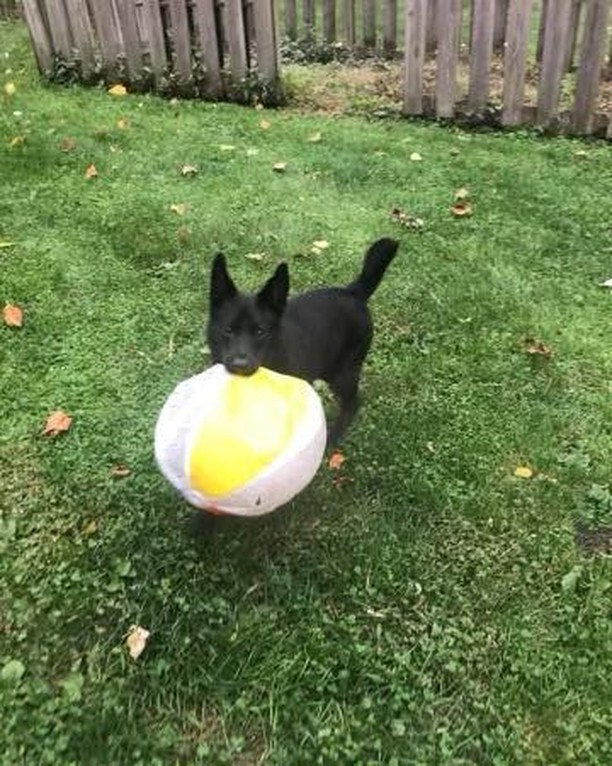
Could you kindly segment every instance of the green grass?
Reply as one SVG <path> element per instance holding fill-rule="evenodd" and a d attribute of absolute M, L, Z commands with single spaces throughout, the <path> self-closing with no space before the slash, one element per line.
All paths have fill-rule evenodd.
<path fill-rule="evenodd" d="M 612 641 L 610 556 L 586 556 L 573 537 L 577 522 L 595 530 L 612 524 L 610 294 L 596 285 L 611 272 L 612 157 L 610 145 L 511 134 L 474 134 L 419 123 L 316 116 L 133 96 L 115 100 L 102 91 L 40 85 L 20 26 L 0 24 L 0 241 L 15 244 L 0 248 L 0 299 L 24 307 L 23 329 L 0 328 L 2 427 L 0 438 L 0 746 L 5 764 L 531 764 L 610 763 L 612 756 Z M 326 467 L 290 506 L 258 521 L 225 521 L 212 530 L 175 495 L 153 465 L 152 430 L 162 403 L 176 382 L 207 365 L 203 336 L 210 258 L 222 247 L 240 284 L 254 289 L 283 257 L 289 261 L 294 289 L 352 278 L 368 242 L 384 233 L 399 236 L 402 250 L 372 302 L 377 332 L 362 382 L 364 405 L 344 447 L 346 484 L 336 487 Z M 75 418 L 70 432 L 50 441 L 41 435 L 46 415 L 61 408 Z M 149 644 L 137 663 L 128 658 L 123 639 L 133 623 L 151 630 Z M 449 214 L 454 190 L 462 185 L 470 188 L 475 215 L 458 221 Z M 400 229 L 388 219 L 393 205 L 425 219 L 422 233 Z M 523 337 L 532 336 L 554 349 L 551 360 L 525 355 Z M 324 255 L 300 258 L 318 238 L 331 243 Z M 514 478 L 514 467 L 527 464 L 537 471 L 530 481 Z M 118 480 L 109 473 L 118 463 L 129 466 L 132 475 Z M 183 162 L 200 166 L 196 178 L 181 177 Z M 170 211 L 173 202 L 191 205 L 183 218 Z M 248 252 L 266 252 L 263 265 L 243 258 Z M 87 164 L 96 163 L 98 178 L 84 179 Z M 67 136 L 77 145 L 66 153 L 57 146 Z M 276 160 L 289 163 L 283 175 L 271 171 Z M 18 89 L 11 99 L 3 91 L 8 80 Z"/>

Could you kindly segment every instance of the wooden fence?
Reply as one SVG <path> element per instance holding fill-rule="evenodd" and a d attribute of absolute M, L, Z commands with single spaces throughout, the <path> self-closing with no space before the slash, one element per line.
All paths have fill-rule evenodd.
<path fill-rule="evenodd" d="M 17 0 L 0 0 L 0 20 L 2 20 L 14 18 L 18 18 L 20 15 L 20 9 Z"/>
<path fill-rule="evenodd" d="M 445 118 L 482 116 L 505 125 L 534 124 L 547 129 L 612 137 L 612 84 L 605 84 L 606 76 L 612 81 L 612 60 L 608 30 L 611 0 L 275 0 L 21 0 L 41 70 L 51 72 L 58 61 L 77 61 L 80 76 L 85 80 L 102 75 L 136 84 L 144 82 L 162 90 L 166 85 L 209 98 L 250 98 L 254 82 L 272 100 L 279 99 L 279 38 L 318 39 L 352 48 L 393 54 L 403 50 L 401 97 L 404 114 Z"/>
<path fill-rule="evenodd" d="M 52 75 L 60 68 L 68 68 L 84 81 L 103 78 L 108 81 L 121 81 L 137 87 L 152 86 L 160 90 L 218 99 L 247 100 L 256 96 L 271 102 L 280 100 L 280 87 L 274 6 L 274 0 L 178 0 L 22 0 L 23 10 L 41 71 Z"/>

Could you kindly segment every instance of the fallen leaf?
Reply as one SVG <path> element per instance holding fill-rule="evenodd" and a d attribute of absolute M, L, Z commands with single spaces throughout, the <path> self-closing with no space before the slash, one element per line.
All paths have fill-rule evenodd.
<path fill-rule="evenodd" d="M 282 173 L 286 170 L 287 166 L 287 162 L 278 162 L 273 165 L 272 170 L 278 173 Z"/>
<path fill-rule="evenodd" d="M 307 137 L 307 141 L 311 143 L 318 143 L 322 141 L 322 134 L 319 132 L 315 132 L 317 133 L 312 134 Z"/>
<path fill-rule="evenodd" d="M 537 356 L 542 356 L 549 359 L 553 353 L 552 349 L 540 341 L 530 337 L 523 338 L 523 349 L 526 354 Z"/>
<path fill-rule="evenodd" d="M 188 209 L 188 203 L 174 203 L 170 205 L 170 210 L 180 216 L 184 216 Z"/>
<path fill-rule="evenodd" d="M 573 156 L 579 159 L 583 159 L 587 157 L 588 157 L 588 152 L 585 150 L 578 150 L 573 153 Z"/>
<path fill-rule="evenodd" d="M 17 244 L 15 242 L 7 241 L 0 241 L 0 249 L 4 249 L 12 247 L 13 247 Z"/>
<path fill-rule="evenodd" d="M 121 130 L 126 130 L 129 126 L 129 122 L 127 118 L 121 117 L 117 120 L 116 126 Z"/>
<path fill-rule="evenodd" d="M 255 156 L 260 153 L 258 152 L 260 151 L 258 148 L 250 147 L 246 149 L 246 155 L 249 156 Z"/>
<path fill-rule="evenodd" d="M 260 102 L 257 102 L 254 107 L 256 110 L 260 111 L 264 109 L 264 105 Z"/>
<path fill-rule="evenodd" d="M 534 474 L 533 469 L 528 466 L 517 466 L 514 470 L 514 476 L 518 478 L 527 479 L 532 478 Z"/>
<path fill-rule="evenodd" d="M 321 251 L 326 249 L 329 247 L 329 243 L 327 241 L 323 240 L 313 241 L 313 247 Z"/>
<path fill-rule="evenodd" d="M 249 260 L 259 262 L 263 261 L 264 257 L 265 257 L 265 253 L 258 253 L 255 252 L 251 253 L 247 253 L 243 256 Z"/>
<path fill-rule="evenodd" d="M 181 168 L 181 176 L 191 177 L 197 175 L 199 171 L 199 169 L 197 166 L 189 164 L 184 164 Z"/>
<path fill-rule="evenodd" d="M 137 625 L 132 625 L 129 630 L 126 640 L 126 644 L 130 655 L 133 660 L 137 660 L 145 649 L 150 633 L 151 632 Z"/>
<path fill-rule="evenodd" d="M 416 217 L 400 208 L 396 207 L 392 209 L 390 214 L 391 220 L 409 229 L 420 230 L 424 228 L 424 223 L 423 219 Z"/>
<path fill-rule="evenodd" d="M 83 528 L 82 533 L 85 535 L 89 536 L 97 532 L 98 528 L 98 523 L 94 518 Z"/>
<path fill-rule="evenodd" d="M 456 201 L 463 201 L 469 199 L 470 195 L 469 191 L 466 187 L 461 187 L 455 191 L 454 196 Z"/>
<path fill-rule="evenodd" d="M 271 123 L 268 120 L 262 119 L 259 124 L 260 129 L 263 130 L 267 130 L 271 127 Z"/>
<path fill-rule="evenodd" d="M 68 431 L 72 423 L 72 418 L 63 411 L 59 410 L 51 413 L 47 418 L 43 434 L 53 437 L 62 432 Z"/>
<path fill-rule="evenodd" d="M 122 84 L 116 84 L 108 89 L 108 94 L 114 97 L 122 97 L 126 95 L 127 91 L 126 87 Z"/>
<path fill-rule="evenodd" d="M 68 152 L 73 151 L 76 147 L 76 142 L 74 138 L 70 137 L 63 137 L 59 142 L 59 147 L 61 151 Z"/>
<path fill-rule="evenodd" d="M 218 149 L 222 152 L 229 152 L 234 151 L 236 147 L 233 145 L 225 144 L 221 144 Z"/>
<path fill-rule="evenodd" d="M 422 156 L 417 152 L 413 152 L 410 156 L 410 160 L 414 162 L 422 161 Z"/>
<path fill-rule="evenodd" d="M 110 471 L 110 475 L 115 478 L 123 478 L 129 476 L 131 473 L 131 469 L 123 465 L 117 465 L 112 467 Z"/>
<path fill-rule="evenodd" d="M 6 82 L 4 86 L 4 90 L 7 96 L 12 97 L 16 92 L 16 87 L 14 83 L 12 82 Z"/>
<path fill-rule="evenodd" d="M 5 324 L 10 327 L 14 327 L 18 328 L 22 326 L 23 320 L 23 313 L 21 308 L 8 302 L 3 309 L 3 319 Z"/>
<path fill-rule="evenodd" d="M 98 176 L 98 172 L 96 166 L 92 163 L 87 166 L 87 167 L 85 171 L 84 176 L 86 179 L 92 179 L 97 177 Z"/>
<path fill-rule="evenodd" d="M 337 450 L 333 452 L 328 461 L 328 466 L 330 470 L 339 471 L 345 461 L 345 456 L 339 451 Z"/>
<path fill-rule="evenodd" d="M 434 442 L 430 441 L 429 440 L 426 444 L 427 449 L 430 453 L 435 454 L 436 452 L 436 448 Z"/>
<path fill-rule="evenodd" d="M 466 200 L 462 200 L 464 201 L 459 201 L 452 205 L 451 210 L 452 214 L 456 217 L 468 217 L 472 215 L 472 210 L 471 203 Z"/>
<path fill-rule="evenodd" d="M 9 143 L 9 144 L 11 148 L 15 148 L 23 146 L 25 142 L 25 136 L 21 135 L 17 135 L 13 137 L 12 137 Z"/>
<path fill-rule="evenodd" d="M 600 288 L 601 287 L 612 288 L 612 278 L 609 278 L 599 283 Z M 2 246 L 1 242 L 0 244 L 0 248 Z"/>

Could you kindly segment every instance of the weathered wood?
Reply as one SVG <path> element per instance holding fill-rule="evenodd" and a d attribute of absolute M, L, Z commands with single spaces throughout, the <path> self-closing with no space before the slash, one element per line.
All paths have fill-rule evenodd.
<path fill-rule="evenodd" d="M 406 0 L 405 35 L 404 74 L 404 93 L 403 104 L 404 112 L 408 115 L 420 115 L 423 110 L 423 69 L 425 49 L 426 20 L 427 0 Z"/>
<path fill-rule="evenodd" d="M 569 25 L 567 48 L 566 58 L 564 67 L 566 72 L 573 69 L 576 52 L 581 13 L 583 6 L 582 0 L 572 0 Z"/>
<path fill-rule="evenodd" d="M 34 51 L 38 67 L 41 73 L 46 74 L 51 72 L 53 65 L 53 57 L 52 42 L 49 34 L 37 0 L 23 0 L 22 4 L 25 18 L 30 38 Z"/>
<path fill-rule="evenodd" d="M 125 59 L 129 78 L 133 81 L 137 80 L 143 75 L 143 67 L 142 46 L 137 24 L 136 9 L 133 0 L 119 0 L 117 4 L 117 10 L 123 38 Z M 86 0 L 77 0 L 84 4 Z"/>
<path fill-rule="evenodd" d="M 284 7 L 284 21 L 285 27 L 284 31 L 286 36 L 290 39 L 295 40 L 297 37 L 297 15 L 296 0 L 285 0 Z"/>
<path fill-rule="evenodd" d="M 230 75 L 234 85 L 242 84 L 247 74 L 247 58 L 244 29 L 244 20 L 242 0 L 226 0 L 227 20 L 227 26 L 229 41 Z"/>
<path fill-rule="evenodd" d="M 167 66 L 167 59 L 163 29 L 162 20 L 159 5 L 157 0 L 142 0 L 143 4 L 142 11 L 142 19 L 147 41 L 150 61 L 150 68 L 155 82 L 158 83 L 160 79 L 163 75 Z"/>
<path fill-rule="evenodd" d="M 612 112 L 610 112 L 607 130 L 606 133 L 606 138 L 612 140 Z"/>
<path fill-rule="evenodd" d="M 606 34 L 610 5 L 610 0 L 589 0 L 586 14 L 580 64 L 576 81 L 576 93 L 573 107 L 572 122 L 572 130 L 576 133 L 583 134 L 591 132 L 593 115 L 597 100 L 601 76 L 601 71 L 604 63 Z"/>
<path fill-rule="evenodd" d="M 438 25 L 438 16 L 439 12 L 438 8 L 439 4 L 438 0 L 428 0 L 427 5 L 426 39 L 426 51 L 435 51 L 438 41 L 437 33 Z"/>
<path fill-rule="evenodd" d="M 457 66 L 459 54 L 459 46 L 461 15 L 461 0 L 438 0 L 438 24 L 437 35 L 438 43 L 436 81 L 436 117 L 441 118 L 449 118 L 453 116 L 457 89 Z"/>
<path fill-rule="evenodd" d="M 397 46 L 397 0 L 386 0 L 383 9 L 383 50 L 388 55 L 395 53 Z"/>
<path fill-rule="evenodd" d="M 274 0 L 258 0 L 254 10 L 254 18 L 257 47 L 257 66 L 259 76 L 266 82 L 275 84 L 278 80 L 279 71 L 278 50 L 276 35 Z"/>
<path fill-rule="evenodd" d="M 223 93 L 221 70 L 222 61 L 219 46 L 219 39 L 215 16 L 214 0 L 194 0 L 193 15 L 196 39 L 201 54 L 205 69 L 205 94 L 210 98 L 220 98 Z"/>
<path fill-rule="evenodd" d="M 495 0 L 494 28 L 493 37 L 493 47 L 495 51 L 502 51 L 506 40 L 506 31 L 509 6 L 509 0 Z"/>
<path fill-rule="evenodd" d="M 486 105 L 489 94 L 489 83 L 492 51 L 494 16 L 494 0 L 474 0 L 473 7 L 472 43 L 470 53 L 470 68 L 468 102 L 469 108 L 476 112 L 481 112 Z"/>
<path fill-rule="evenodd" d="M 364 48 L 369 49 L 375 48 L 376 44 L 376 9 L 375 0 L 362 0 L 362 23 L 363 31 L 362 40 Z"/>
<path fill-rule="evenodd" d="M 538 110 L 538 124 L 546 127 L 557 114 L 565 60 L 572 0 L 556 0 L 548 5 L 546 20 L 546 28 L 537 104 Z"/>
<path fill-rule="evenodd" d="M 104 64 L 105 71 L 111 76 L 116 74 L 118 67 L 118 60 L 123 48 L 121 32 L 115 15 L 114 0 L 97 0 L 89 5 L 93 15 L 94 25 Z"/>
<path fill-rule="evenodd" d="M 249 54 L 249 50 L 253 43 L 256 37 L 255 24 L 255 0 L 243 0 L 243 9 L 245 25 L 245 33 L 247 48 L 247 57 Z"/>
<path fill-rule="evenodd" d="M 356 0 L 343 0 L 344 33 L 347 44 L 351 46 L 355 46 L 356 38 L 355 13 L 355 4 Z"/>
<path fill-rule="evenodd" d="M 519 124 L 522 119 L 526 67 L 532 0 L 510 0 L 506 33 L 506 44 L 504 58 L 503 98 L 502 125 L 512 125 Z"/>
<path fill-rule="evenodd" d="M 542 0 L 538 28 L 538 34 L 536 50 L 536 59 L 538 63 L 541 63 L 543 54 L 545 33 L 546 29 L 546 20 L 548 13 L 548 8 L 549 0 Z"/>
<path fill-rule="evenodd" d="M 324 38 L 327 43 L 333 43 L 336 38 L 336 0 L 323 0 L 323 32 Z"/>
<path fill-rule="evenodd" d="M 173 57 L 173 66 L 180 85 L 188 82 L 192 76 L 191 44 L 185 0 L 166 0 L 170 25 L 169 36 L 171 42 Z"/>
<path fill-rule="evenodd" d="M 314 0 L 303 0 L 303 22 L 304 24 L 305 36 L 309 36 L 314 32 L 315 26 L 315 5 Z"/>
<path fill-rule="evenodd" d="M 48 17 L 51 40 L 55 54 L 59 54 L 65 58 L 70 58 L 73 52 L 72 39 L 68 18 L 63 0 L 46 0 L 47 17 Z"/>

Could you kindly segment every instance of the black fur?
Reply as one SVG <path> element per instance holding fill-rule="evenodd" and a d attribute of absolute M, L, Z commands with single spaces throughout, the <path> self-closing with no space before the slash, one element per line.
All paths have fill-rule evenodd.
<path fill-rule="evenodd" d="M 215 257 L 211 275 L 208 338 L 213 363 L 222 363 L 229 371 L 237 374 L 250 375 L 261 366 L 310 381 L 321 379 L 327 382 L 340 403 L 340 411 L 330 431 L 329 441 L 332 446 L 342 437 L 358 408 L 358 384 L 362 365 L 371 344 L 373 329 L 367 301 L 376 289 L 398 248 L 398 242 L 384 237 L 371 245 L 366 254 L 361 272 L 355 281 L 344 287 L 335 287 L 312 290 L 288 299 L 289 276 L 286 264 L 279 265 L 272 276 L 256 294 L 244 294 L 239 292 L 228 273 L 224 256 L 220 254 Z"/>

